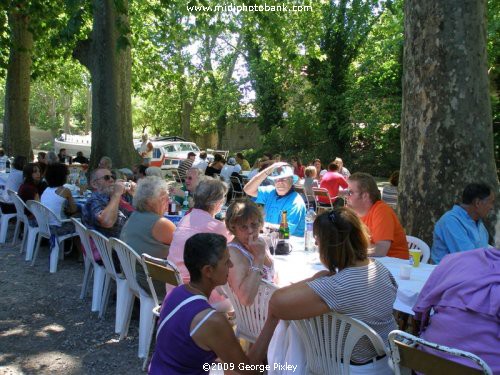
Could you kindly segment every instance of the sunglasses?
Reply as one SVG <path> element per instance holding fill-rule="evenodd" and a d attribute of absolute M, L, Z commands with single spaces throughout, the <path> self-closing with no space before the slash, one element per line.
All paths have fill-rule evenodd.
<path fill-rule="evenodd" d="M 114 180 L 114 177 L 111 175 L 105 175 L 103 176 L 102 176 L 96 179 L 96 180 L 103 179 L 106 181 L 108 181 L 112 179 Z"/>

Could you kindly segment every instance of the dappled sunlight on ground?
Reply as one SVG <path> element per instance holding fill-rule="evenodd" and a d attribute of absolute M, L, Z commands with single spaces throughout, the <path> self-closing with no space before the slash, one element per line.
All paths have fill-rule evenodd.
<path fill-rule="evenodd" d="M 46 337 L 51 333 L 59 333 L 65 331 L 65 328 L 58 324 L 51 324 L 44 327 L 40 330 L 36 332 L 35 331 L 35 336 L 40 337 Z"/>

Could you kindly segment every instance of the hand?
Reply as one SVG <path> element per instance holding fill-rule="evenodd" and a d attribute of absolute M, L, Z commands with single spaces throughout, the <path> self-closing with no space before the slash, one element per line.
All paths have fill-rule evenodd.
<path fill-rule="evenodd" d="M 113 196 L 120 196 L 126 192 L 126 189 L 123 180 L 119 180 L 118 182 L 117 180 L 113 186 Z"/>
<path fill-rule="evenodd" d="M 136 189 L 137 185 L 136 183 L 132 181 L 128 181 L 128 183 L 130 186 L 128 190 L 126 191 L 132 196 L 134 196 Z"/>
<path fill-rule="evenodd" d="M 269 176 L 273 170 L 283 166 L 288 166 L 289 164 L 285 162 L 277 162 L 275 163 L 274 163 L 270 166 L 265 169 L 267 175 Z"/>
<path fill-rule="evenodd" d="M 258 236 L 258 233 L 249 238 L 248 244 L 250 252 L 254 255 L 256 263 L 263 263 L 265 259 L 266 253 L 266 243 L 264 239 Z"/>

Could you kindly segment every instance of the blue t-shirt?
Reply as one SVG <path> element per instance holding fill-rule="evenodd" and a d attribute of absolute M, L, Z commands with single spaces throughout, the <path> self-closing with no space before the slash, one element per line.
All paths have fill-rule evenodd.
<path fill-rule="evenodd" d="M 452 209 L 444 214 L 438 221 L 435 226 L 433 236 L 433 243 L 431 251 L 431 258 L 434 264 L 438 264 L 444 256 L 448 254 L 480 248 L 488 247 L 488 233 L 481 219 L 475 222 L 460 205 L 455 205 Z"/>
<path fill-rule="evenodd" d="M 281 212 L 285 210 L 287 211 L 287 217 L 290 231 L 290 235 L 297 236 L 303 236 L 305 223 L 306 207 L 302 197 L 296 192 L 292 190 L 287 194 L 283 196 L 278 196 L 274 186 L 260 186 L 258 189 L 258 193 L 256 199 L 256 203 L 264 205 L 265 217 L 265 221 L 272 224 L 280 224 L 281 216 Z"/>

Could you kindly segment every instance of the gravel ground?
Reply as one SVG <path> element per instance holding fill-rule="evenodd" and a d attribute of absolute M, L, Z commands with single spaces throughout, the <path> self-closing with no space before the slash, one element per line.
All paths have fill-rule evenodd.
<path fill-rule="evenodd" d="M 142 362 L 137 356 L 138 330 L 138 320 L 133 318 L 131 322 L 128 337 L 120 342 L 118 335 L 114 334 L 114 317 L 115 303 L 111 296 L 105 319 L 100 319 L 90 311 L 91 299 L 91 290 L 83 301 L 79 299 L 83 276 L 83 264 L 78 262 L 75 256 L 68 257 L 59 263 L 58 273 L 52 274 L 48 273 L 49 253 L 47 247 L 41 247 L 36 266 L 31 267 L 19 253 L 20 245 L 15 246 L 9 245 L 0 246 L 0 374 L 145 374 L 141 370 Z"/>

